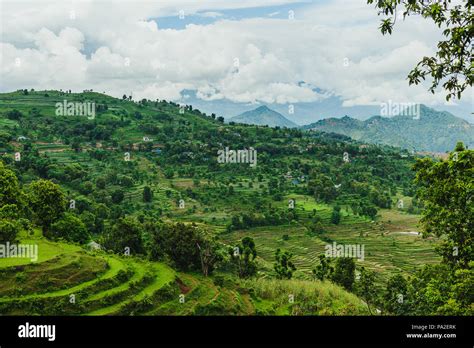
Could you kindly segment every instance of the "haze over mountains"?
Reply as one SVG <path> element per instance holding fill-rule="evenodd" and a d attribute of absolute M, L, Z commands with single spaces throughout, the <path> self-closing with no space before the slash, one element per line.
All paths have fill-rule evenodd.
<path fill-rule="evenodd" d="M 289 104 L 265 103 L 267 107 L 281 114 L 286 118 L 296 124 L 301 126 L 316 122 L 322 119 L 333 117 L 338 118 L 348 115 L 353 118 L 360 120 L 366 120 L 375 115 L 380 114 L 381 105 L 361 105 L 345 106 L 344 101 L 341 97 L 330 95 L 330 92 L 317 89 L 317 92 L 322 95 L 328 95 L 324 98 L 314 102 L 305 102 Z M 185 89 L 181 103 L 189 104 L 198 109 L 209 114 L 214 113 L 219 116 L 223 116 L 228 121 L 233 117 L 247 111 L 250 111 L 262 105 L 261 103 L 239 103 L 224 99 L 203 100 L 197 96 L 195 91 Z M 446 111 L 471 123 L 474 124 L 474 117 L 471 104 L 464 102 L 460 102 L 456 104 L 429 106 L 439 110 Z M 290 104 L 293 108 L 293 113 L 289 113 Z"/>
<path fill-rule="evenodd" d="M 381 143 L 418 151 L 444 152 L 453 149 L 458 141 L 462 141 L 471 149 L 474 145 L 474 125 L 445 111 L 437 111 L 421 104 L 419 119 L 415 119 L 411 116 L 403 116 L 399 115 L 391 117 L 374 116 L 364 121 L 358 120 L 348 116 L 339 119 L 335 118 L 328 118 L 302 127 L 303 129 L 324 131 L 346 135 L 354 139 L 372 143 Z"/>
<path fill-rule="evenodd" d="M 419 119 L 409 116 L 398 115 L 391 117 L 373 116 L 366 120 L 360 120 L 347 116 L 340 118 L 329 118 L 301 127 L 306 130 L 315 130 L 346 135 L 354 139 L 370 143 L 380 143 L 417 151 L 443 152 L 450 151 L 458 141 L 462 141 L 471 149 L 474 145 L 474 125 L 445 111 L 438 111 L 420 104 Z M 292 128 L 298 126 L 279 113 L 265 106 L 261 106 L 253 110 L 245 112 L 230 119 L 231 122 L 258 125 L 267 125 L 271 127 L 285 127 Z"/>
<path fill-rule="evenodd" d="M 230 119 L 231 123 L 232 122 L 257 125 L 267 125 L 271 127 L 285 127 L 289 128 L 298 127 L 295 123 L 289 120 L 279 113 L 275 111 L 270 109 L 266 106 L 261 106 L 253 110 L 245 112 L 241 114 Z"/>

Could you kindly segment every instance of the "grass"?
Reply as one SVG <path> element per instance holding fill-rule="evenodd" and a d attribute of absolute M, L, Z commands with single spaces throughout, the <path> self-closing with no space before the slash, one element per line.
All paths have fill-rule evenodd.
<path fill-rule="evenodd" d="M 0 302 L 6 300 L 11 301 L 21 299 L 25 299 L 60 296 L 77 292 L 101 279 L 103 275 L 108 277 L 111 272 L 105 259 L 81 254 L 77 259 L 65 263 L 60 267 L 50 269 L 42 270 L 42 267 L 34 267 L 20 266 L 24 269 L 23 274 L 18 272 L 10 272 L 11 276 L 6 276 L 2 277 L 1 294 L 6 295 L 21 293 L 27 295 L 19 297 L 11 297 L 0 300 Z M 56 291 L 54 289 L 62 289 Z"/>
<path fill-rule="evenodd" d="M 365 304 L 355 295 L 348 292 L 336 285 L 329 282 L 297 280 L 256 279 L 242 281 L 242 285 L 252 290 L 254 295 L 252 300 L 257 309 L 259 314 L 294 315 L 308 314 L 319 315 L 366 315 L 369 313 Z"/>
<path fill-rule="evenodd" d="M 21 240 L 21 244 L 38 245 L 38 260 L 35 262 L 39 263 L 47 261 L 52 259 L 58 255 L 68 253 L 72 253 L 77 252 L 82 250 L 82 248 L 76 245 L 59 242 L 53 242 L 49 241 L 42 237 L 38 237 L 36 236 L 23 238 L 22 239 L 20 235 Z M 0 258 L 0 269 L 10 267 L 23 265 L 27 265 L 33 263 L 30 258 Z"/>
<path fill-rule="evenodd" d="M 87 315 L 96 316 L 111 315 L 119 311 L 123 307 L 131 303 L 140 301 L 150 296 L 167 284 L 174 280 L 175 273 L 172 269 L 164 264 L 158 263 L 154 263 L 138 262 L 134 259 L 135 265 L 140 272 L 152 272 L 154 276 L 152 281 L 145 287 L 126 301 L 116 303 L 110 306 L 101 308 L 87 313 Z"/>

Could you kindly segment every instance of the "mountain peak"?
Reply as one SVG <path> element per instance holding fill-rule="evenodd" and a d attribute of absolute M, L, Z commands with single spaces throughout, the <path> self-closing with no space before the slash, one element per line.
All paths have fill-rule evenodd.
<path fill-rule="evenodd" d="M 351 137 L 356 140 L 372 143 L 382 143 L 408 149 L 437 152 L 444 152 L 454 148 L 458 141 L 462 141 L 469 147 L 474 146 L 474 127 L 466 121 L 445 111 L 438 111 L 421 104 L 414 110 L 403 110 L 395 116 L 387 117 L 376 115 L 362 122 L 345 116 L 340 119 L 324 119 L 302 128 L 342 134 Z"/>
<path fill-rule="evenodd" d="M 265 111 L 274 111 L 272 110 L 265 105 L 261 105 L 263 106 L 259 106 L 258 108 L 254 109 L 254 111 L 264 112 Z"/>
<path fill-rule="evenodd" d="M 230 121 L 240 123 L 258 125 L 266 125 L 270 127 L 285 127 L 290 128 L 297 127 L 297 125 L 283 116 L 279 113 L 269 108 L 265 104 L 255 109 L 245 112 L 230 119 Z"/>

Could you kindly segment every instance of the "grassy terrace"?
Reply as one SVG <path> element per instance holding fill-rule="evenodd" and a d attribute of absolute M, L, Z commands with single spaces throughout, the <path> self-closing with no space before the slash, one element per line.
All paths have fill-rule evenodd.
<path fill-rule="evenodd" d="M 343 217 L 340 225 L 326 225 L 326 232 L 317 236 L 309 236 L 306 228 L 299 224 L 283 226 L 271 226 L 259 227 L 222 234 L 222 238 L 229 243 L 235 243 L 245 236 L 250 236 L 255 240 L 259 257 L 269 271 L 273 266 L 275 249 L 279 248 L 291 251 L 294 255 L 294 262 L 297 268 L 295 275 L 307 278 L 311 276 L 311 270 L 317 265 L 318 256 L 325 253 L 325 245 L 334 242 L 341 244 L 359 244 L 364 245 L 365 256 L 364 261 L 357 261 L 358 265 L 376 271 L 378 275 L 384 279 L 397 272 L 412 273 L 414 269 L 426 264 L 437 263 L 439 259 L 434 250 L 436 240 L 431 238 L 423 239 L 421 235 L 406 233 L 418 231 L 417 225 L 418 217 L 393 210 L 382 210 L 380 219 L 375 223 L 370 222 L 351 215 Z M 288 240 L 282 239 L 285 234 L 289 236 Z M 319 211 L 323 208 L 318 205 Z"/>

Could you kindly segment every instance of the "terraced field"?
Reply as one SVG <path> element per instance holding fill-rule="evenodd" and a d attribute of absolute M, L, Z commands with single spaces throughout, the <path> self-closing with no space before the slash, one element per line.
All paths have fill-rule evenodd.
<path fill-rule="evenodd" d="M 67 314 L 110 315 L 121 313 L 126 307 L 152 296 L 162 288 L 174 282 L 175 272 L 165 264 L 145 262 L 131 257 L 121 257 L 101 252 L 88 252 L 76 246 L 63 243 L 54 243 L 38 237 L 26 238 L 21 243 L 37 244 L 39 252 L 38 261 L 33 263 L 29 259 L 11 258 L 0 259 L 0 313 L 14 315 L 28 314 L 59 315 Z"/>
<path fill-rule="evenodd" d="M 131 257 L 123 257 L 102 252 L 89 252 L 72 245 L 50 242 L 40 238 L 31 237 L 27 242 L 39 244 L 40 256 L 38 262 L 26 264 L 27 260 L 17 259 L 0 259 L 0 314 L 5 315 L 88 315 L 94 316 L 113 315 L 213 315 L 298 314 L 301 310 L 298 303 L 286 303 L 285 298 L 287 291 L 297 293 L 300 286 L 299 281 L 287 282 L 286 287 L 273 297 L 263 290 L 267 281 L 250 280 L 241 285 L 225 277 L 204 277 L 200 274 L 192 273 L 178 273 L 164 263 L 144 261 Z M 328 308 L 340 306 L 353 314 L 365 314 L 364 304 L 355 296 L 347 293 L 335 285 L 311 282 L 305 286 L 321 296 L 320 300 L 328 302 Z M 339 296 L 339 299 L 331 299 L 331 296 Z M 327 294 L 328 286 L 332 292 Z"/>
<path fill-rule="evenodd" d="M 304 278 L 310 278 L 312 269 L 318 264 L 318 257 L 325 253 L 325 246 L 334 242 L 341 244 L 357 244 L 364 245 L 364 260 L 357 260 L 357 265 L 376 271 L 379 276 L 379 281 L 385 280 L 395 273 L 400 272 L 408 274 L 425 264 L 438 263 L 439 259 L 434 250 L 437 240 L 432 238 L 425 239 L 420 235 L 413 233 L 418 231 L 417 222 L 419 217 L 394 210 L 382 210 L 378 222 L 372 222 L 344 212 L 340 225 L 325 224 L 326 233 L 315 236 L 308 235 L 308 229 L 301 224 L 295 224 L 284 226 L 270 226 L 260 227 L 223 234 L 222 238 L 230 244 L 236 243 L 244 237 L 249 236 L 255 240 L 259 258 L 264 268 L 271 270 L 277 248 L 285 249 L 293 253 L 297 271 L 294 275 Z M 323 220 L 328 218 L 328 209 L 318 205 L 317 212 L 323 216 Z M 283 239 L 284 234 L 289 236 L 288 240 Z"/>

